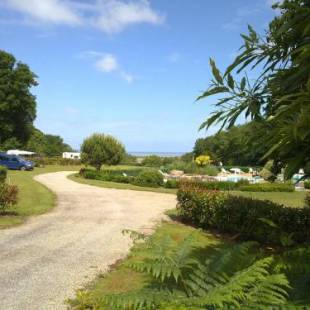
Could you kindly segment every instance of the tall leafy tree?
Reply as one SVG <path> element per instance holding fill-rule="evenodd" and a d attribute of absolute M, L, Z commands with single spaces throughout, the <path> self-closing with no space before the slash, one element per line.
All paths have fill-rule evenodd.
<path fill-rule="evenodd" d="M 36 76 L 25 63 L 17 62 L 13 55 L 0 50 L 0 144 L 6 148 L 10 148 L 10 146 L 17 146 L 24 143 L 28 140 L 33 128 L 32 124 L 36 116 L 36 100 L 35 96 L 31 94 L 31 88 L 37 85 Z"/>
<path fill-rule="evenodd" d="M 110 165 L 115 165 L 119 164 L 124 157 L 126 152 L 123 144 L 113 137 L 113 136 L 96 133 L 89 137 L 84 140 L 81 147 L 82 157 L 83 162 L 90 165 L 94 167 L 99 171 L 103 164 Z"/>
<path fill-rule="evenodd" d="M 205 154 L 210 154 L 213 160 L 228 165 L 241 165 L 245 166 L 248 165 L 255 166 L 262 165 L 266 162 L 262 158 L 264 154 L 268 151 L 269 144 L 266 141 L 266 135 L 268 135 L 268 129 L 260 122 L 251 122 L 244 125 L 231 127 L 229 130 L 220 132 L 206 138 L 199 138 L 196 142 L 193 151 L 196 157 Z"/>
<path fill-rule="evenodd" d="M 209 89 L 200 96 L 198 100 L 218 94 L 224 95 L 217 101 L 215 111 L 200 127 L 207 128 L 219 122 L 223 128 L 231 128 L 240 117 L 245 117 L 263 123 L 268 130 L 269 134 L 265 139 L 272 144 L 264 158 L 272 158 L 279 168 L 281 163 L 286 167 L 284 175 L 288 178 L 300 168 L 305 168 L 306 172 L 310 175 L 310 0 L 285 0 L 281 3 L 274 4 L 274 8 L 280 10 L 280 14 L 272 20 L 265 36 L 261 36 L 249 25 L 249 33 L 242 36 L 244 43 L 241 48 L 241 52 L 223 74 L 219 71 L 214 61 L 210 60 L 213 76 Z M 255 69 L 261 72 L 255 81 L 250 80 L 246 74 L 245 69 L 251 70 Z M 233 75 L 243 73 L 243 77 L 236 80 Z"/>

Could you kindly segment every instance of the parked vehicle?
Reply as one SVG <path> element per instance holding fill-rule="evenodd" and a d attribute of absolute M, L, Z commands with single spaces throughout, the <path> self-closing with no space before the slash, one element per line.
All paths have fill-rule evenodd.
<path fill-rule="evenodd" d="M 0 153 L 0 165 L 3 166 L 7 167 L 8 169 L 15 170 L 33 170 L 34 166 L 34 163 L 25 159 L 22 157 L 14 155 L 9 155 L 5 153 Z"/>

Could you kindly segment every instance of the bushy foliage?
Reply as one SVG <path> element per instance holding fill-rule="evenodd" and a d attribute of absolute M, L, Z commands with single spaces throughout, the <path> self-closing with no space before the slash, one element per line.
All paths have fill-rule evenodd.
<path fill-rule="evenodd" d="M 110 165 L 115 165 L 120 163 L 122 159 L 126 152 L 124 146 L 117 140 L 113 137 L 109 135 L 99 134 L 96 133 L 85 139 L 81 147 L 82 157 L 82 162 L 90 165 L 94 167 L 99 171 L 103 164 Z"/>
<path fill-rule="evenodd" d="M 195 158 L 195 163 L 199 166 L 203 166 L 210 165 L 211 163 L 211 157 L 207 155 L 201 155 Z"/>
<path fill-rule="evenodd" d="M 305 207 L 306 207 L 310 208 L 310 194 L 308 193 L 305 198 Z"/>
<path fill-rule="evenodd" d="M 285 165 L 284 178 L 288 179 L 301 168 L 306 167 L 310 162 L 310 109 L 309 100 L 310 92 L 309 81 L 310 63 L 309 58 L 310 12 L 309 1 L 301 0 L 286 0 L 277 2 L 274 6 L 279 12 L 270 23 L 268 29 L 264 35 L 259 35 L 252 27 L 248 25 L 248 34 L 241 34 L 244 42 L 240 49 L 240 53 L 229 67 L 222 74 L 212 59 L 210 61 L 213 77 L 208 88 L 197 100 L 217 95 L 216 109 L 200 127 L 207 128 L 215 124 L 221 124 L 221 128 L 231 128 L 241 117 L 257 121 L 264 126 L 266 134 L 261 137 L 265 139 L 262 145 L 269 145 L 269 150 L 263 157 Z M 255 81 L 248 79 L 245 69 L 260 71 Z M 238 80 L 233 77 L 242 72 L 244 76 Z"/>
<path fill-rule="evenodd" d="M 0 184 L 4 183 L 6 179 L 7 175 L 7 168 L 3 166 L 0 166 Z"/>
<path fill-rule="evenodd" d="M 133 184 L 140 186 L 147 187 L 159 187 L 163 185 L 163 177 L 161 173 L 157 171 L 153 170 L 144 170 L 140 172 L 134 180 Z"/>
<path fill-rule="evenodd" d="M 1 149 L 6 150 L 14 146 L 19 146 L 27 142 L 32 130 L 32 124 L 36 116 L 36 97 L 30 92 L 33 87 L 38 85 L 35 74 L 29 69 L 28 65 L 17 61 L 14 56 L 0 49 L 0 69 L 1 71 L 0 78 L 0 143 Z"/>
<path fill-rule="evenodd" d="M 176 249 L 170 247 L 172 240 L 168 236 L 159 243 L 154 242 L 150 239 L 146 240 L 147 246 L 153 249 L 154 255 L 141 261 L 131 263 L 129 267 L 148 276 L 152 281 L 150 285 L 138 291 L 116 294 L 110 294 L 103 297 L 95 307 L 106 307 L 110 309 L 180 309 L 262 309 L 278 307 L 287 303 L 289 284 L 284 274 L 276 272 L 273 266 L 274 259 L 270 257 L 263 258 L 254 254 L 255 243 L 246 243 L 226 249 L 218 249 L 213 255 L 200 260 L 193 260 L 191 254 L 193 250 L 192 246 L 195 236 L 192 234 L 185 238 Z"/>
<path fill-rule="evenodd" d="M 111 170 L 111 171 L 108 170 L 100 171 L 88 169 L 81 169 L 79 173 L 82 176 L 86 179 L 92 179 L 96 180 L 112 182 L 125 183 L 129 183 L 133 180 L 133 176 L 126 176 L 121 173 L 117 173 L 117 172 Z"/>
<path fill-rule="evenodd" d="M 263 156 L 267 151 L 268 147 L 265 137 L 267 131 L 263 126 L 263 125 L 257 122 L 249 122 L 251 123 L 239 126 L 235 126 L 226 131 L 220 132 L 205 138 L 200 138 L 196 140 L 193 150 L 195 157 L 205 154 L 209 154 L 216 163 L 222 162 L 224 165 L 243 166 L 256 166 L 260 164 Z"/>
<path fill-rule="evenodd" d="M 140 165 L 137 160 L 137 157 L 133 155 L 126 153 L 123 157 L 121 161 L 121 164 L 126 165 L 131 165 L 138 166 Z"/>
<path fill-rule="evenodd" d="M 253 184 L 240 186 L 239 190 L 243 191 L 258 192 L 294 192 L 295 190 L 295 188 L 293 184 L 285 183 L 256 183 L 258 184 Z"/>
<path fill-rule="evenodd" d="M 34 157 L 36 158 L 32 158 L 31 161 L 34 162 L 35 166 L 38 167 L 43 167 L 47 165 L 52 165 L 71 166 L 77 166 L 81 165 L 81 160 L 77 159 L 64 158 L 60 157 Z"/>
<path fill-rule="evenodd" d="M 310 242 L 310 209 L 304 207 L 303 209 L 286 207 L 267 200 L 266 201 L 249 198 L 230 195 L 224 192 L 206 190 L 198 185 L 182 185 L 177 194 L 179 213 L 186 219 L 203 228 L 214 228 L 226 233 L 237 234 L 243 239 L 254 240 L 264 243 L 280 244 L 279 232 L 262 221 L 261 219 L 267 219 L 273 222 L 280 231 L 292 236 L 292 240 L 296 242 Z"/>
<path fill-rule="evenodd" d="M 188 174 L 198 174 L 203 175 L 216 176 L 219 172 L 218 168 L 212 165 L 208 165 L 203 167 L 198 166 L 195 162 L 186 162 L 178 160 L 177 160 L 172 163 L 162 167 L 162 171 L 169 172 L 173 170 L 179 170 L 183 171 Z"/>
<path fill-rule="evenodd" d="M 5 183 L 0 183 L 0 212 L 3 213 L 10 207 L 16 204 L 17 204 L 18 198 L 18 187 L 14 185 L 9 185 Z"/>
<path fill-rule="evenodd" d="M 310 189 L 310 180 L 305 180 L 304 183 L 304 188 L 306 189 Z"/>
<path fill-rule="evenodd" d="M 180 181 L 175 179 L 170 179 L 166 181 L 164 185 L 166 189 L 167 188 L 171 189 L 175 189 L 179 188 L 180 184 Z"/>
<path fill-rule="evenodd" d="M 160 167 L 163 163 L 163 162 L 162 158 L 156 155 L 148 155 L 150 156 L 145 156 L 142 161 L 142 165 L 149 167 Z"/>

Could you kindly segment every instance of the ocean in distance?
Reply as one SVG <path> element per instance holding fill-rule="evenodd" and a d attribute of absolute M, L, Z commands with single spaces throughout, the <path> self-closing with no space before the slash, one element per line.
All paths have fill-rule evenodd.
<path fill-rule="evenodd" d="M 143 157 L 151 155 L 156 155 L 162 157 L 177 157 L 181 156 L 186 152 L 136 152 L 132 151 L 134 152 L 129 152 L 131 155 L 139 157 Z"/>

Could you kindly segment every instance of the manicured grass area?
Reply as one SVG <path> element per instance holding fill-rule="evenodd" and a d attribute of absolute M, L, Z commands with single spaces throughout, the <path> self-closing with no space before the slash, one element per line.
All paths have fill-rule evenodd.
<path fill-rule="evenodd" d="M 135 246 L 126 260 L 114 266 L 110 272 L 106 274 L 98 276 L 98 278 L 86 288 L 86 294 L 77 294 L 82 298 L 87 298 L 87 303 L 95 304 L 106 294 L 126 292 L 135 291 L 149 284 L 149 278 L 142 274 L 134 271 L 127 266 L 127 264 L 152 256 L 154 250 L 151 248 L 147 248 L 143 243 Z M 194 232 L 197 234 L 194 242 L 192 255 L 193 259 L 199 259 L 207 257 L 214 246 L 227 246 L 228 243 L 221 240 L 210 234 L 182 224 L 174 222 L 169 223 L 163 223 L 151 237 L 155 242 L 170 236 L 173 241 L 170 248 L 175 248 L 185 237 Z M 71 305 L 76 305 L 78 300 L 73 300 Z"/>
<path fill-rule="evenodd" d="M 304 200 L 307 192 L 250 192 L 234 191 L 230 191 L 231 194 L 254 198 L 255 199 L 268 200 L 288 206 L 293 207 L 304 207 Z M 141 187 L 130 184 L 111 182 L 97 180 L 85 179 L 76 174 L 69 176 L 70 179 L 79 183 L 92 185 L 100 187 L 120 189 L 125 189 L 143 191 L 149 191 L 163 193 L 176 193 L 178 189 L 155 188 Z M 124 170 L 122 171 L 140 168 L 136 166 L 118 165 L 120 166 L 112 166 L 107 169 L 111 170 Z"/>
<path fill-rule="evenodd" d="M 127 190 L 146 191 L 162 193 L 176 193 L 177 191 L 178 190 L 172 189 L 168 189 L 160 187 L 160 188 L 143 187 L 125 183 L 110 182 L 97 180 L 87 179 L 81 177 L 77 174 L 73 174 L 68 177 L 70 179 L 79 183 L 91 185 L 101 187 L 107 188 L 122 189 Z"/>
<path fill-rule="evenodd" d="M 236 191 L 232 191 L 231 194 L 247 197 L 251 197 L 255 199 L 268 200 L 281 204 L 292 207 L 304 207 L 304 199 L 308 192 L 305 191 L 301 192 L 296 192 L 298 191 L 292 192 L 248 192 Z"/>
<path fill-rule="evenodd" d="M 47 166 L 44 168 L 36 168 L 32 171 L 8 171 L 8 183 L 16 185 L 19 187 L 18 204 L 9 210 L 16 213 L 16 215 L 12 215 L 0 216 L 0 228 L 6 228 L 23 222 L 28 216 L 41 214 L 50 210 L 54 206 L 55 196 L 52 192 L 43 185 L 33 180 L 33 176 L 40 174 L 51 172 L 62 171 L 66 170 L 69 171 L 74 171 L 79 169 L 79 166 Z"/>

